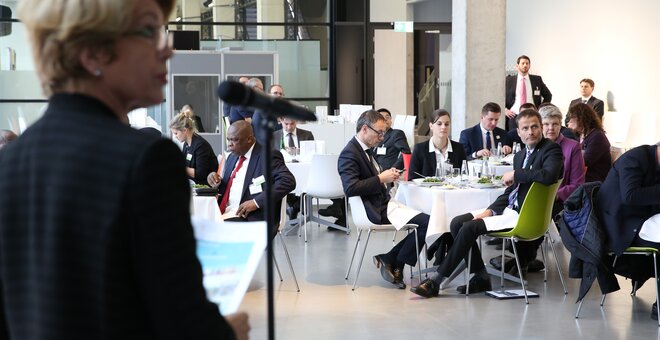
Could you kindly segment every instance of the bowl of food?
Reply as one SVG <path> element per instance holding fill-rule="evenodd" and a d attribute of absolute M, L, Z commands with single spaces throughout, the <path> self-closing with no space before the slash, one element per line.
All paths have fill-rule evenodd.
<path fill-rule="evenodd" d="M 424 177 L 426 178 L 421 178 L 413 179 L 413 182 L 419 185 L 426 186 L 434 186 L 443 185 L 444 181 L 442 178 L 436 177 Z"/>
<path fill-rule="evenodd" d="M 469 183 L 470 187 L 482 189 L 483 188 L 492 188 L 496 186 L 496 185 L 492 180 L 490 177 L 480 177 L 479 179 L 473 182 Z"/>

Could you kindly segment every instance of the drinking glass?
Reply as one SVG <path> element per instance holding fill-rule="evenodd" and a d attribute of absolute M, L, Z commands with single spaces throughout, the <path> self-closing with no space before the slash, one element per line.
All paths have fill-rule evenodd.
<path fill-rule="evenodd" d="M 462 164 L 461 171 L 461 181 L 463 182 L 467 182 L 469 179 L 469 173 L 468 164 L 466 160 L 464 160 Z"/>

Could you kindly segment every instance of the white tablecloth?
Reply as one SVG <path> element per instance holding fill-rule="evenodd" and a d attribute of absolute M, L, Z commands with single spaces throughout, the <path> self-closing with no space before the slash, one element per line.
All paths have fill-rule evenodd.
<path fill-rule="evenodd" d="M 430 219 L 426 237 L 427 244 L 432 244 L 443 232 L 449 232 L 449 226 L 452 218 L 459 215 L 464 214 L 476 209 L 485 208 L 489 205 L 500 195 L 504 192 L 505 188 L 479 189 L 468 188 L 464 189 L 445 190 L 438 187 L 429 187 L 419 186 L 410 182 L 401 182 L 395 197 L 395 199 L 411 208 L 418 210 L 430 215 Z"/>
<path fill-rule="evenodd" d="M 219 208 L 217 200 L 215 196 L 192 196 L 192 208 L 191 215 L 201 218 L 211 220 L 217 222 L 222 222 L 223 220 L 222 215 Z"/>

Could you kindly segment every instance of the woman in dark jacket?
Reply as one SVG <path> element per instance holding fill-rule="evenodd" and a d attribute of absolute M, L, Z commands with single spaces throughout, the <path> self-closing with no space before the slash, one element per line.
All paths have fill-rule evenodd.
<path fill-rule="evenodd" d="M 580 103 L 570 107 L 567 115 L 568 123 L 568 127 L 574 130 L 579 136 L 581 146 L 585 165 L 587 168 L 585 178 L 585 182 L 599 181 L 603 183 L 611 167 L 610 143 L 602 127 L 602 122 L 593 109 L 586 104 Z"/>
<path fill-rule="evenodd" d="M 183 154 L 185 158 L 187 176 L 197 184 L 207 184 L 207 177 L 209 173 L 217 171 L 218 163 L 216 156 L 210 144 L 200 136 L 194 132 L 195 128 L 194 122 L 184 111 L 175 116 L 170 123 L 170 128 L 173 135 L 178 141 L 183 143 Z"/>
<path fill-rule="evenodd" d="M 443 109 L 437 109 L 432 114 L 432 120 L 429 124 L 432 134 L 432 138 L 427 142 L 418 143 L 414 147 L 409 172 L 409 178 L 410 180 L 424 176 L 435 176 L 436 173 L 437 161 L 445 162 L 449 161 L 454 168 L 461 168 L 463 161 L 467 159 L 463 146 L 459 143 L 449 139 L 451 121 L 449 112 Z"/>

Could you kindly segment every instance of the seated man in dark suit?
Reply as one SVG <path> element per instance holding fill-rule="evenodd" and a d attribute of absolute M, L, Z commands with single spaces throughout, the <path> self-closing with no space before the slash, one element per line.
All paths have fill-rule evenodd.
<path fill-rule="evenodd" d="M 511 143 L 508 139 L 506 131 L 496 126 L 501 116 L 501 109 L 499 105 L 493 102 L 489 102 L 483 106 L 482 110 L 480 123 L 471 128 L 466 129 L 461 132 L 459 141 L 463 146 L 468 159 L 469 160 L 482 157 L 489 157 L 492 149 L 497 147 L 498 143 L 502 143 L 503 147 L 502 150 L 505 155 L 511 153 Z"/>
<path fill-rule="evenodd" d="M 653 241 L 640 238 L 640 232 L 645 221 L 655 215 L 660 213 L 660 145 L 643 145 L 627 151 L 618 158 L 609 172 L 596 197 L 596 206 L 597 216 L 606 230 L 609 248 L 617 255 L 621 255 L 630 246 L 652 247 L 660 250 L 660 244 L 657 239 Z M 655 312 L 653 316 L 657 319 L 657 307 L 654 302 Z"/>
<path fill-rule="evenodd" d="M 451 274 L 464 258 L 467 262 L 470 251 L 472 255 L 472 270 L 474 276 L 469 283 L 469 289 L 472 293 L 484 291 L 491 289 L 490 279 L 485 267 L 476 241 L 479 236 L 495 230 L 502 230 L 503 226 L 513 226 L 517 220 L 518 212 L 532 184 L 538 182 L 547 185 L 553 184 L 561 177 L 563 170 L 563 158 L 562 151 L 559 145 L 543 137 L 542 132 L 541 118 L 538 112 L 531 110 L 524 110 L 516 116 L 519 134 L 527 147 L 514 155 L 514 170 L 504 174 L 502 180 L 509 187 L 487 209 L 476 215 L 469 213 L 455 217 L 451 222 L 450 227 L 454 242 L 447 255 L 438 268 L 436 274 L 425 280 L 419 286 L 411 288 L 412 292 L 423 297 L 429 297 L 438 296 L 440 283 Z M 533 242 L 519 243 L 518 252 L 522 268 L 535 254 L 536 246 Z M 459 286 L 457 290 L 464 294 L 467 286 Z M 498 224 L 499 220 L 506 220 Z"/>
<path fill-rule="evenodd" d="M 385 134 L 386 124 L 382 115 L 375 111 L 370 110 L 363 113 L 357 121 L 356 136 L 350 140 L 340 154 L 338 162 L 338 169 L 346 197 L 360 196 L 364 204 L 367 215 L 370 221 L 377 224 L 390 224 L 387 214 L 387 208 L 390 197 L 386 184 L 399 180 L 400 172 L 393 168 L 382 170 L 373 157 L 373 152 L 372 148 L 382 141 Z M 382 276 L 385 280 L 392 283 L 401 289 L 405 289 L 406 285 L 403 281 L 403 269 L 405 264 L 413 266 L 417 263 L 416 243 L 420 250 L 424 242 L 429 219 L 429 215 L 421 213 L 411 218 L 408 223 L 417 224 L 417 241 L 413 232 L 408 235 L 387 253 L 375 256 L 374 261 Z"/>
<path fill-rule="evenodd" d="M 300 148 L 300 141 L 313 141 L 314 137 L 311 131 L 297 128 L 297 121 L 290 118 L 284 118 L 280 120 L 282 126 L 282 130 L 278 130 L 273 133 L 273 148 L 277 151 L 288 148 Z M 287 213 L 290 220 L 296 219 L 300 209 L 300 198 L 294 194 L 287 194 Z"/>
<path fill-rule="evenodd" d="M 245 121 L 237 121 L 230 126 L 227 133 L 228 148 L 231 153 L 227 158 L 222 176 L 215 172 L 209 173 L 207 180 L 212 187 L 217 187 L 220 195 L 218 199 L 219 206 L 225 220 L 250 221 L 264 221 L 264 213 L 263 209 L 266 199 L 262 186 L 266 180 L 263 175 L 265 164 L 262 154 L 262 146 L 256 143 L 251 124 Z M 273 176 L 273 197 L 275 206 L 279 207 L 282 199 L 295 188 L 295 179 L 284 163 L 281 153 L 274 152 L 271 164 Z M 279 220 L 279 209 L 275 208 L 275 221 Z"/>
<path fill-rule="evenodd" d="M 512 145 L 515 143 L 519 143 L 520 145 L 524 144 L 521 139 L 518 135 L 517 130 L 515 127 L 507 132 L 508 142 Z M 527 109 L 532 109 L 536 111 L 538 111 L 537 107 L 533 104 L 533 103 L 530 102 L 520 105 L 520 112 Z M 550 103 L 542 103 L 541 106 L 542 106 Z"/>
<path fill-rule="evenodd" d="M 604 114 L 604 102 L 596 97 L 592 96 L 592 93 L 595 85 L 594 81 L 588 78 L 580 80 L 580 87 L 581 97 L 573 100 L 569 103 L 569 108 L 576 104 L 581 103 L 587 104 L 589 106 L 595 111 L 602 121 Z"/>
<path fill-rule="evenodd" d="M 403 169 L 404 165 L 401 153 L 409 153 L 411 152 L 405 133 L 398 129 L 392 129 L 392 117 L 390 111 L 385 108 L 382 108 L 377 111 L 384 117 L 386 125 L 386 132 L 383 139 L 374 149 L 375 155 L 374 157 L 382 169 L 388 169 L 392 167 L 399 169 Z"/>

